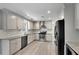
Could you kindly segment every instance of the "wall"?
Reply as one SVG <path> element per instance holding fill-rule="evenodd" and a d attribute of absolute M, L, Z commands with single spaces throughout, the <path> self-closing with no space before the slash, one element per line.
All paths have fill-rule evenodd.
<path fill-rule="evenodd" d="M 65 22 L 65 40 L 68 41 L 75 41 L 79 40 L 79 30 L 78 32 L 75 28 L 75 4 L 64 4 L 65 6 L 64 12 Z"/>

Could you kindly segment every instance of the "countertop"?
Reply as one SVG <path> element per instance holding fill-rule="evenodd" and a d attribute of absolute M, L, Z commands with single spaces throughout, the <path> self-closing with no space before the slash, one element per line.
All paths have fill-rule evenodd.
<path fill-rule="evenodd" d="M 66 41 L 66 45 L 67 43 L 78 55 L 79 53 L 79 41 Z"/>
<path fill-rule="evenodd" d="M 39 34 L 39 31 L 28 31 L 28 32 L 24 34 L 23 32 L 17 31 L 9 31 L 11 30 L 7 31 L 0 30 L 0 40 L 5 39 L 5 40 L 9 39 L 7 40 L 17 38 L 24 36 L 36 34 Z M 46 33 L 49 34 L 51 33 Z"/>
<path fill-rule="evenodd" d="M 16 31 L 9 32 L 8 30 L 8 32 L 2 31 L 0 29 L 0 40 L 3 40 L 4 39 L 6 40 L 9 39 L 7 40 L 17 38 L 24 36 L 27 36 L 27 34 L 25 35 L 20 32 Z"/>
<path fill-rule="evenodd" d="M 36 34 L 40 33 L 37 31 L 38 32 L 34 32 L 28 31 L 28 33 L 23 33 L 19 31 L 6 31 L 0 30 L 0 40 L 9 40 L 17 38 L 24 36 L 30 35 L 31 33 L 31 35 Z"/>
<path fill-rule="evenodd" d="M 6 39 L 12 39 L 22 37 L 24 35 L 18 34 L 14 35 L 12 35 L 0 36 L 0 40 L 4 39 L 8 40 Z"/>

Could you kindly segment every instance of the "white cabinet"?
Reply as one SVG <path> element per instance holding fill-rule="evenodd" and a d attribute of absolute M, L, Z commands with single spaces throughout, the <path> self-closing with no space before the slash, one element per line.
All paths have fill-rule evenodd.
<path fill-rule="evenodd" d="M 10 47 L 9 45 L 10 50 L 10 54 L 13 54 L 19 50 L 20 50 L 21 46 L 21 38 L 16 38 L 18 39 L 13 39 L 9 41 L 9 43 Z"/>
<path fill-rule="evenodd" d="M 32 42 L 32 40 L 31 35 L 28 35 L 28 44 Z"/>
<path fill-rule="evenodd" d="M 34 22 L 34 28 L 32 29 L 40 29 L 40 23 L 38 22 Z"/>
<path fill-rule="evenodd" d="M 34 29 L 33 28 L 33 22 L 29 21 L 28 22 L 28 30 Z"/>
<path fill-rule="evenodd" d="M 75 22 L 75 29 L 79 30 L 79 4 L 75 4 L 75 17 L 74 20 L 75 18 L 74 24 Z"/>
<path fill-rule="evenodd" d="M 52 34 L 46 34 L 46 40 L 51 42 L 52 40 Z"/>
<path fill-rule="evenodd" d="M 35 35 L 34 38 L 35 40 L 39 40 L 39 34 L 33 34 Z"/>
<path fill-rule="evenodd" d="M 18 16 L 11 13 L 9 13 L 7 17 L 7 29 L 14 29 L 18 30 L 22 28 L 24 21 L 24 19 Z"/>
<path fill-rule="evenodd" d="M 10 11 L 6 9 L 1 9 L 0 12 L 0 29 L 6 30 L 9 29 L 17 29 L 16 24 L 16 15 L 14 14 Z"/>
<path fill-rule="evenodd" d="M 33 40 L 34 42 L 34 34 L 29 34 L 28 37 L 28 44 L 32 42 Z"/>
<path fill-rule="evenodd" d="M 15 53 L 21 49 L 21 38 L 19 36 L 18 38 L 6 39 L 2 39 L 1 42 L 1 46 L 0 44 L 1 50 L 1 55 L 11 55 Z"/>
<path fill-rule="evenodd" d="M 17 16 L 12 12 L 6 9 L 2 9 L 1 12 L 2 10 L 2 29 L 6 30 L 11 29 L 17 29 L 16 22 L 16 18 Z"/>
<path fill-rule="evenodd" d="M 0 12 L 0 29 L 6 30 L 11 29 L 16 30 L 21 29 L 24 21 L 24 18 L 13 12 L 9 10 L 5 9 L 1 9 Z"/>
<path fill-rule="evenodd" d="M 21 29 L 23 25 L 24 21 L 25 20 L 20 17 L 17 17 L 17 21 L 16 19 L 17 24 L 16 22 L 17 29 Z"/>
<path fill-rule="evenodd" d="M 28 44 L 31 43 L 31 37 L 32 36 L 28 35 Z"/>
<path fill-rule="evenodd" d="M 16 45 L 17 44 L 16 39 L 12 39 L 12 41 L 11 39 L 9 45 L 10 45 L 9 49 L 10 48 L 9 52 L 10 50 L 10 54 L 14 54 L 12 53 L 16 52 L 16 48 L 17 50 Z"/>
<path fill-rule="evenodd" d="M 17 50 L 20 50 L 21 48 L 21 38 L 18 38 L 17 41 Z"/>
<path fill-rule="evenodd" d="M 7 17 L 7 29 L 17 29 L 16 22 L 16 16 L 12 15 L 13 14 L 8 14 Z"/>
<path fill-rule="evenodd" d="M 39 29 L 40 25 L 39 26 L 39 22 L 36 22 L 36 29 Z"/>

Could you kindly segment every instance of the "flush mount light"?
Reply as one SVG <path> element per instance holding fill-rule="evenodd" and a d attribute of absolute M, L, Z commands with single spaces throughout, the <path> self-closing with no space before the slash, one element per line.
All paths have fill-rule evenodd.
<path fill-rule="evenodd" d="M 50 12 L 52 11 L 48 10 L 48 14 L 52 13 Z"/>

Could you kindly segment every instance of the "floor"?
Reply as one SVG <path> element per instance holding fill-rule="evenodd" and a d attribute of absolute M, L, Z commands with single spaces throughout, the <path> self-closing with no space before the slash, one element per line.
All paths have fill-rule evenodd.
<path fill-rule="evenodd" d="M 55 55 L 55 47 L 54 42 L 50 42 L 46 41 L 48 42 L 38 41 L 33 41 L 33 42 L 23 49 L 17 53 L 15 54 L 18 55 Z"/>

